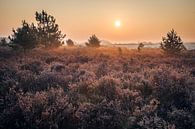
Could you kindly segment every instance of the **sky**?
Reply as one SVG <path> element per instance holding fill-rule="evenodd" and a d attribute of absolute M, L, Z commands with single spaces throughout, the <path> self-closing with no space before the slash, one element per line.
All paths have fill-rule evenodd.
<path fill-rule="evenodd" d="M 195 0 L 0 0 L 0 36 L 7 36 L 12 34 L 12 29 L 15 29 L 21 26 L 21 21 L 25 20 L 29 23 L 35 22 L 35 12 L 43 10 L 47 11 L 47 13 L 52 15 L 56 18 L 56 22 L 59 26 L 63 33 L 67 35 L 66 38 L 70 38 L 75 41 L 86 41 L 90 35 L 95 34 L 101 39 L 117 42 L 139 42 L 143 41 L 154 42 L 158 42 L 162 40 L 162 36 L 166 36 L 167 31 L 168 33 L 173 27 L 185 42 L 190 42 L 195 41 Z M 116 21 L 120 21 L 121 26 L 116 26 L 115 23 Z"/>

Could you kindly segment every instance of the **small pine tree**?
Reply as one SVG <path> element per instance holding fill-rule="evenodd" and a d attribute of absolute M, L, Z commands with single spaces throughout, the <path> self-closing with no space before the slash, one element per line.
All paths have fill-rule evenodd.
<path fill-rule="evenodd" d="M 180 37 L 180 35 L 179 37 L 174 29 L 171 30 L 171 31 L 167 33 L 167 37 L 163 37 L 162 39 L 163 41 L 161 43 L 161 49 L 165 52 L 169 54 L 177 54 L 184 50 L 186 50 L 185 46 L 184 46 L 182 41 Z"/>
<path fill-rule="evenodd" d="M 100 47 L 100 43 L 101 41 L 95 36 L 97 35 L 93 35 L 88 39 L 88 43 L 87 41 L 86 46 L 91 47 Z"/>
<path fill-rule="evenodd" d="M 13 33 L 15 33 L 11 36 L 9 36 L 9 38 L 13 47 L 16 46 L 21 46 L 24 50 L 28 49 L 32 49 L 32 48 L 36 47 L 37 43 L 37 31 L 35 26 L 34 25 L 34 24 L 29 25 L 26 21 L 22 21 L 22 27 L 19 28 L 15 30 L 13 28 Z"/>
<path fill-rule="evenodd" d="M 38 35 L 39 43 L 43 44 L 46 48 L 57 47 L 61 46 L 63 43 L 62 41 L 65 36 L 65 35 L 62 34 L 60 30 L 59 32 L 59 27 L 57 23 L 56 25 L 56 19 L 52 16 L 46 13 L 48 12 L 45 11 L 43 9 L 41 13 L 37 12 L 36 12 L 35 16 L 36 14 L 36 20 L 38 23 L 38 27 L 37 27 L 39 35 L 38 33 Z"/>
<path fill-rule="evenodd" d="M 138 48 L 139 53 L 144 46 L 144 44 L 143 43 L 139 43 Z"/>
<path fill-rule="evenodd" d="M 70 39 L 69 39 L 66 41 L 67 45 L 68 46 L 74 46 L 74 42 Z"/>

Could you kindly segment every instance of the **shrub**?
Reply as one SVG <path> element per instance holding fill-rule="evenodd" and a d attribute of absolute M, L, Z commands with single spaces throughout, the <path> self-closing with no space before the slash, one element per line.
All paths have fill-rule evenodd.
<path fill-rule="evenodd" d="M 28 70 L 36 74 L 40 74 L 41 71 L 43 71 L 43 69 L 41 65 L 41 62 L 37 61 L 36 61 L 29 63 L 21 66 L 21 69 L 24 70 Z"/>
<path fill-rule="evenodd" d="M 192 76 L 194 76 L 195 78 L 195 68 L 192 68 L 191 72 Z"/>
<path fill-rule="evenodd" d="M 0 95 L 4 95 L 10 90 L 8 89 L 14 86 L 16 86 L 17 82 L 16 72 L 17 72 L 16 70 L 12 68 L 7 66 L 3 66 L 3 68 L 1 65 L 0 70 Z"/>
<path fill-rule="evenodd" d="M 96 75 L 99 79 L 101 76 L 105 76 L 107 74 L 108 70 L 108 66 L 107 62 L 104 62 L 100 63 L 98 67 L 96 73 Z"/>
<path fill-rule="evenodd" d="M 81 63 L 82 64 L 87 63 L 93 59 L 88 56 L 79 55 L 77 56 L 76 57 L 77 62 Z"/>
<path fill-rule="evenodd" d="M 125 124 L 126 118 L 124 113 L 120 111 L 120 106 L 119 108 L 117 102 L 112 101 L 110 102 L 104 101 L 97 105 L 95 105 L 85 104 L 81 105 L 79 109 L 77 111 L 77 117 L 79 118 L 80 122 L 79 127 L 85 129 L 95 129 L 99 128 L 104 129 L 123 129 Z"/>
<path fill-rule="evenodd" d="M 165 73 L 161 73 L 161 77 L 155 76 L 154 77 L 154 82 L 157 87 L 156 88 L 155 94 L 161 103 L 160 106 L 163 111 L 162 112 L 162 113 L 166 113 L 167 112 L 173 108 L 182 109 L 186 109 L 190 110 L 192 107 L 192 97 L 191 99 L 192 94 L 190 91 L 193 84 L 188 84 L 188 80 L 184 79 L 187 78 L 184 76 L 176 78 L 175 76 L 167 75 L 171 73 L 166 71 Z"/>
<path fill-rule="evenodd" d="M 113 78 L 108 77 L 105 77 L 101 78 L 97 87 L 97 90 L 98 94 L 104 97 L 109 100 L 115 100 L 117 97 L 117 91 L 116 89 L 118 85 L 119 87 L 119 81 Z"/>
<path fill-rule="evenodd" d="M 167 33 L 167 37 L 163 37 L 161 44 L 161 49 L 165 52 L 169 54 L 179 54 L 181 51 L 186 50 L 185 46 L 184 46 L 182 41 L 180 37 L 180 35 L 179 37 L 173 28 L 171 31 Z"/>
<path fill-rule="evenodd" d="M 174 109 L 172 112 L 168 112 L 168 118 L 171 123 L 176 124 L 174 125 L 178 128 L 176 129 L 182 129 L 186 128 L 189 129 L 193 129 L 194 127 L 195 117 L 190 112 L 183 110 Z"/>
<path fill-rule="evenodd" d="M 71 46 L 69 47 L 74 46 L 74 42 L 70 39 L 69 38 L 66 42 L 68 47 L 69 46 Z"/>
<path fill-rule="evenodd" d="M 45 61 L 48 65 L 49 64 L 53 62 L 61 60 L 57 57 L 55 57 L 49 56 L 51 57 L 47 57 Z"/>
<path fill-rule="evenodd" d="M 51 68 L 51 72 L 60 72 L 65 69 L 65 66 L 64 65 L 59 63 L 55 63 Z"/>
<path fill-rule="evenodd" d="M 73 114 L 74 109 L 70 103 L 68 102 L 68 98 L 65 94 L 63 90 L 63 89 L 60 88 L 56 89 L 52 88 L 46 91 L 38 92 L 35 94 L 29 93 L 23 94 L 19 94 L 18 96 L 19 98 L 18 103 L 23 115 L 24 120 L 25 118 L 25 123 L 28 129 L 29 128 L 36 128 L 49 129 L 47 128 L 56 129 L 61 129 L 63 128 L 72 129 L 76 128 L 77 122 Z"/>
<path fill-rule="evenodd" d="M 18 102 L 18 98 L 17 94 L 15 90 L 11 89 L 5 96 L 4 94 L 4 98 L 1 98 L 2 105 L 0 107 L 1 111 L 0 109 L 0 128 L 3 129 L 20 129 L 29 128 L 30 126 L 26 124 L 26 119 L 25 121 L 22 111 L 23 110 L 19 107 Z"/>
<path fill-rule="evenodd" d="M 14 53 L 10 47 L 6 47 L 5 45 L 5 47 L 3 46 L 1 47 L 0 48 L 0 60 L 3 59 L 7 59 L 11 57 L 16 54 L 15 51 Z"/>
<path fill-rule="evenodd" d="M 95 36 L 97 35 L 93 35 L 88 39 L 88 43 L 87 41 L 86 46 L 91 47 L 100 47 L 100 40 Z"/>
<path fill-rule="evenodd" d="M 0 41 L 0 46 L 6 47 L 7 45 L 8 47 L 8 43 L 6 39 L 6 38 L 2 38 Z"/>
<path fill-rule="evenodd" d="M 138 48 L 139 53 L 144 46 L 144 44 L 143 43 L 139 43 Z"/>
<path fill-rule="evenodd" d="M 52 87 L 54 88 L 59 87 L 63 88 L 65 92 L 66 91 L 68 90 L 68 85 L 71 80 L 71 78 L 67 77 L 57 73 L 47 72 L 48 73 L 43 73 L 39 76 L 38 76 L 35 78 L 30 78 L 24 82 L 22 87 L 20 88 L 25 92 L 34 92 L 36 93 L 38 91 L 44 91 Z"/>

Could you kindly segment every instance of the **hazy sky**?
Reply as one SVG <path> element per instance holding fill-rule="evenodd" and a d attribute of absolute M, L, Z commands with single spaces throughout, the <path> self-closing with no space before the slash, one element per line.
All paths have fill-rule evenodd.
<path fill-rule="evenodd" d="M 195 41 L 195 0 L 0 0 L 0 36 L 9 36 L 12 32 L 12 28 L 16 28 L 21 25 L 21 21 L 25 19 L 28 23 L 34 22 L 35 11 L 40 11 L 43 9 L 56 18 L 59 25 L 63 33 L 67 34 L 66 38 L 71 38 L 77 41 L 86 41 L 91 34 L 96 34 L 100 39 L 104 39 L 112 41 L 121 42 L 157 41 L 160 41 L 162 36 L 166 35 L 167 31 L 171 30 L 173 28 L 177 31 L 184 41 Z M 121 27 L 117 28 L 113 25 L 116 20 L 120 20 L 122 25 Z"/>

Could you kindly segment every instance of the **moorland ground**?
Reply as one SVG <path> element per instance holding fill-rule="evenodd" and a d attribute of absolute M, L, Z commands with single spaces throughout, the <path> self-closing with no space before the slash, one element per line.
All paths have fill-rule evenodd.
<path fill-rule="evenodd" d="M 136 50 L 131 50 L 123 48 L 109 48 L 105 47 L 95 48 L 90 48 L 67 47 L 51 50 L 47 50 L 39 49 L 26 51 L 25 53 L 14 52 L 1 48 L 0 55 L 0 128 L 15 129 L 20 129 L 24 128 L 33 129 L 41 128 L 46 129 L 60 129 L 64 128 L 69 129 L 161 129 L 195 129 L 195 123 L 195 51 L 189 51 L 177 56 L 172 56 L 164 54 L 160 49 L 144 49 L 139 52 Z"/>

